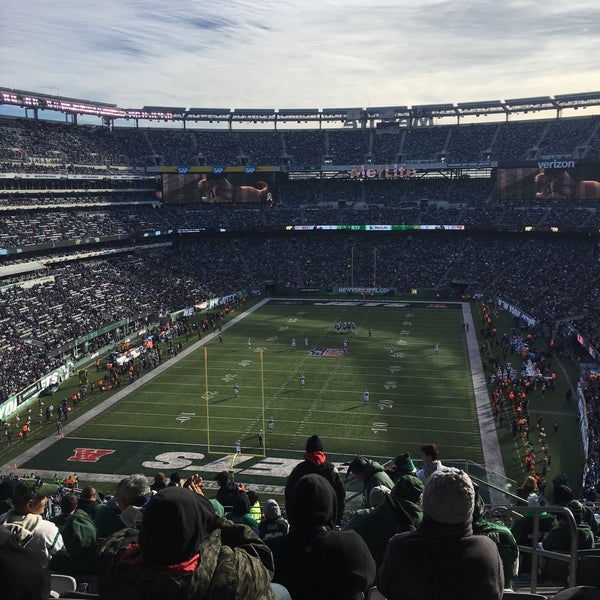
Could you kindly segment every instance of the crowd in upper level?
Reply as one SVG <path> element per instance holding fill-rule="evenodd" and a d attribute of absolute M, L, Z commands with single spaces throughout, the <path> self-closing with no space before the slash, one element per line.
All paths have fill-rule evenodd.
<path fill-rule="evenodd" d="M 600 153 L 600 117 L 591 117 L 451 125 L 389 129 L 350 129 L 234 130 L 166 129 L 158 127 L 151 128 L 82 126 L 29 119 L 3 119 L 0 123 L 0 162 L 45 164 L 48 169 L 64 164 L 91 166 L 123 165 L 140 168 L 161 165 L 283 165 L 299 170 L 313 168 L 325 163 L 341 165 L 398 163 L 410 161 L 438 161 L 443 158 L 448 163 L 480 162 L 486 160 L 533 160 L 548 157 L 564 157 L 597 158 Z"/>

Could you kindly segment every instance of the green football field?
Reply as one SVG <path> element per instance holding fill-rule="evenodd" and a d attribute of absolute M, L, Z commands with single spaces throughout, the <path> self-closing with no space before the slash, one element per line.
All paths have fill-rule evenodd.
<path fill-rule="evenodd" d="M 460 303 L 331 301 L 323 300 L 272 300 L 224 327 L 221 342 L 217 334 L 209 335 L 188 354 L 166 361 L 168 368 L 149 381 L 133 383 L 124 397 L 17 466 L 21 469 L 45 472 L 77 472 L 80 477 L 98 481 L 105 476 L 178 471 L 184 476 L 194 470 L 209 476 L 232 466 L 244 481 L 277 485 L 302 456 L 306 439 L 315 432 L 322 437 L 328 457 L 342 466 L 358 453 L 384 462 L 405 451 L 418 458 L 421 444 L 434 442 L 440 444 L 444 459 L 468 459 L 482 464 L 483 456 Z M 355 323 L 355 329 L 335 331 L 337 323 Z M 257 433 L 264 430 L 264 448 L 259 442 Z M 235 443 L 239 439 L 242 453 L 236 456 Z M 98 403 L 103 399 L 99 395 L 87 401 Z"/>

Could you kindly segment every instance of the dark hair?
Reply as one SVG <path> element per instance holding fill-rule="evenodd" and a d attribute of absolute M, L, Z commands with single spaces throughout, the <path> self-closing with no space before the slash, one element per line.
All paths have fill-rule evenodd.
<path fill-rule="evenodd" d="M 246 492 L 250 501 L 252 507 L 259 499 L 258 494 L 253 490 L 249 490 Z"/>
<path fill-rule="evenodd" d="M 61 498 L 60 503 L 61 512 L 64 514 L 69 514 L 73 512 L 77 507 L 77 497 L 72 493 L 68 493 Z"/>
<path fill-rule="evenodd" d="M 438 452 L 438 448 L 436 444 L 427 444 L 422 446 L 421 445 L 420 451 L 426 456 L 430 457 L 434 460 L 437 460 L 439 456 Z"/>

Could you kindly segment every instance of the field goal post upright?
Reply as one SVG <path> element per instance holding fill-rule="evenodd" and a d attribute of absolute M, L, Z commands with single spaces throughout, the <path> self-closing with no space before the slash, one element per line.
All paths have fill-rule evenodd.
<path fill-rule="evenodd" d="M 264 352 L 262 348 L 260 351 L 260 368 L 261 390 L 261 408 L 262 424 L 261 429 L 263 433 L 262 450 L 263 456 L 266 457 L 266 447 L 267 437 L 265 425 L 265 399 L 264 376 L 264 363 L 263 354 Z"/>
<path fill-rule="evenodd" d="M 207 451 L 210 452 L 210 421 L 209 400 L 208 377 L 208 348 L 204 345 L 204 359 L 205 381 L 205 389 L 204 396 L 205 400 L 206 416 L 207 440 Z"/>

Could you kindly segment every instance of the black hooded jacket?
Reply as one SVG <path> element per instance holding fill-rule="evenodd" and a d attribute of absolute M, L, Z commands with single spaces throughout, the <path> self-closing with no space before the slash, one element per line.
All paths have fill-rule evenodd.
<path fill-rule="evenodd" d="M 300 477 L 293 490 L 293 503 L 287 515 L 292 529 L 288 535 L 272 539 L 267 542 L 273 553 L 275 565 L 274 581 L 285 586 L 295 600 L 323 600 L 327 599 L 348 600 L 360 597 L 373 583 L 376 573 L 375 562 L 362 538 L 355 531 L 340 531 L 335 529 L 337 518 L 337 499 L 333 488 L 326 479 L 315 473 Z"/>

